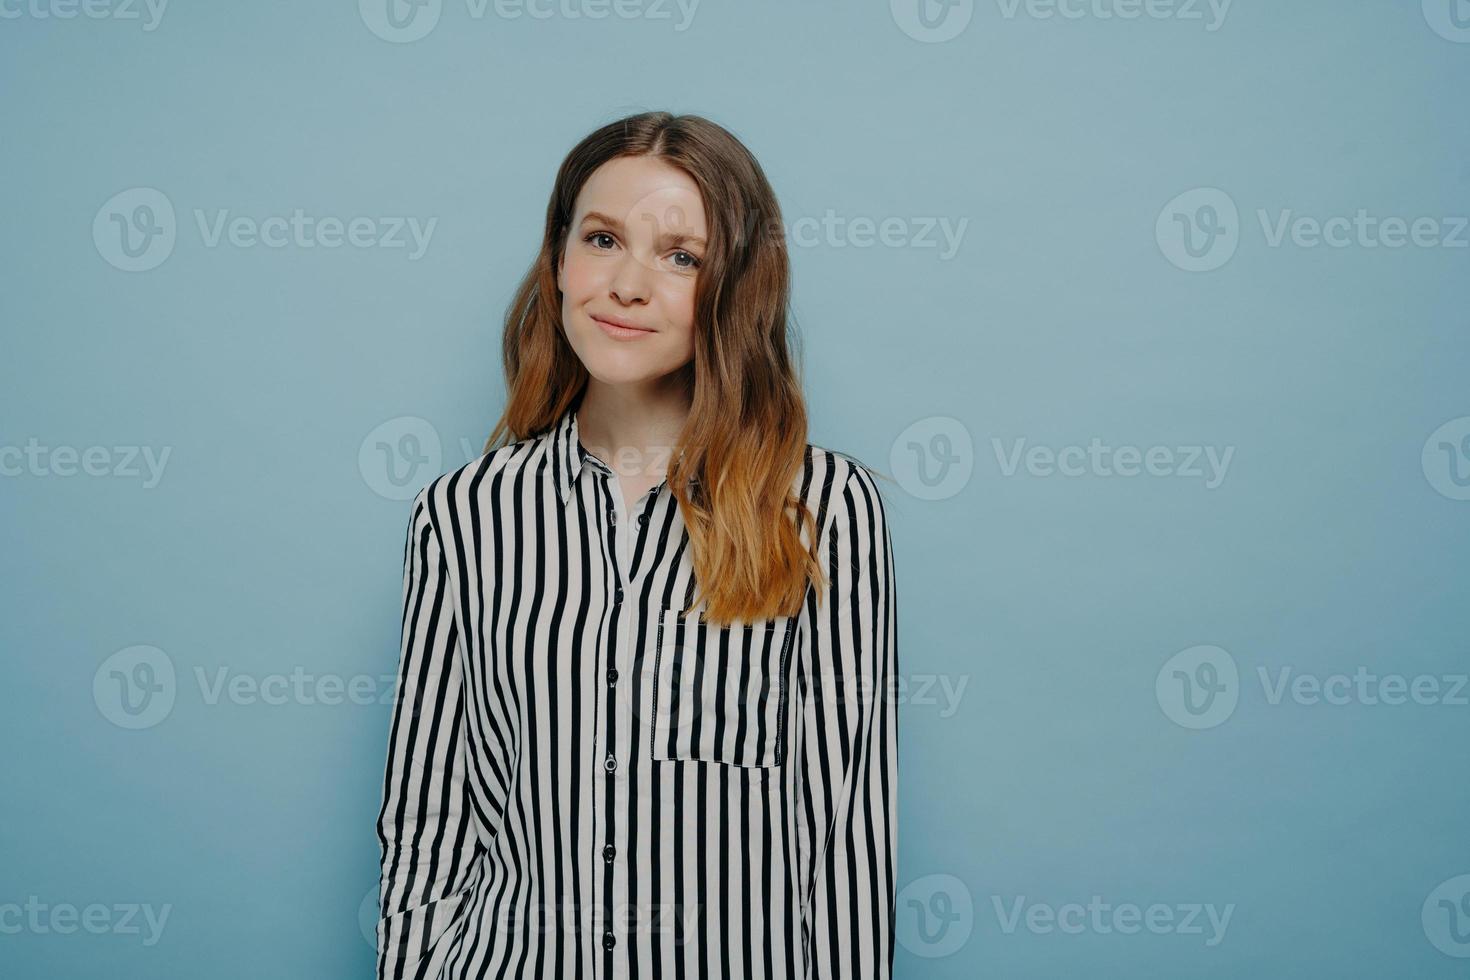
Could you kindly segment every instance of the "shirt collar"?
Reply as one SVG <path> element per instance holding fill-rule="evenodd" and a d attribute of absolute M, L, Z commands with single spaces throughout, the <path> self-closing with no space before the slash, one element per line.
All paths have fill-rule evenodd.
<path fill-rule="evenodd" d="M 548 434 L 550 457 L 554 478 L 561 503 L 565 505 L 572 496 L 578 478 L 585 464 L 610 475 L 614 473 L 603 462 L 590 454 L 581 444 L 578 434 L 577 412 L 581 399 L 577 398 L 553 426 Z M 687 483 L 692 487 L 698 484 L 698 477 L 691 475 Z"/>

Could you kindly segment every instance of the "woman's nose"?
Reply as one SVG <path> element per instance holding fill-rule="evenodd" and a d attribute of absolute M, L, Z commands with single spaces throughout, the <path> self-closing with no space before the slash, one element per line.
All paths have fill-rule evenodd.
<path fill-rule="evenodd" d="M 644 262 L 629 250 L 621 257 L 611 283 L 611 291 L 621 302 L 628 303 L 647 300 L 652 271 Z"/>

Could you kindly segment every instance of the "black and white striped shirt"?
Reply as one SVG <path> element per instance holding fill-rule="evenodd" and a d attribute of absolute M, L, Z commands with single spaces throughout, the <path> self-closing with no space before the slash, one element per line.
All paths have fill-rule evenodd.
<path fill-rule="evenodd" d="M 579 443 L 574 404 L 554 426 L 434 479 L 413 501 L 405 551 L 401 655 L 378 830 L 381 846 L 379 978 L 890 978 L 893 960 L 896 859 L 896 615 L 893 560 L 884 507 L 871 474 L 842 455 L 810 445 L 796 488 L 818 519 L 821 560 L 832 584 L 819 607 L 811 585 L 799 614 L 720 628 L 680 611 L 695 586 L 682 515 L 665 480 L 640 498 L 629 515 L 615 472 Z"/>

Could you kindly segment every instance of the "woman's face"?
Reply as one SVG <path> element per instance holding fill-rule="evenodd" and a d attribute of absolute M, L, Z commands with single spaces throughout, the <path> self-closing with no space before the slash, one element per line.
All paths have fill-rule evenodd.
<path fill-rule="evenodd" d="M 682 368 L 693 359 L 694 298 L 699 266 L 707 252 L 706 218 L 697 185 L 687 173 L 653 157 L 617 157 L 601 165 L 587 180 L 578 195 L 564 249 L 558 265 L 558 286 L 562 293 L 562 321 L 569 342 L 591 376 L 606 384 L 628 384 L 655 380 Z"/>

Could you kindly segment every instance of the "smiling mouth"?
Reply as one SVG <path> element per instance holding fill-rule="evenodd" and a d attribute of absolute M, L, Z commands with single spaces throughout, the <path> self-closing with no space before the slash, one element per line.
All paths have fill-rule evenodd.
<path fill-rule="evenodd" d="M 598 317 L 594 315 L 592 318 L 602 330 L 610 336 L 619 339 L 631 339 L 650 335 L 655 331 L 648 329 L 621 325 Z"/>

